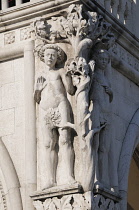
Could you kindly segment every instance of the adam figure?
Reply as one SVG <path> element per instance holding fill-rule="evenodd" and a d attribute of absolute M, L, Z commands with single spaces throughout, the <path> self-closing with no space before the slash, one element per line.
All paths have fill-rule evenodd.
<path fill-rule="evenodd" d="M 44 52 L 45 72 L 42 73 L 38 78 L 36 82 L 35 89 L 35 93 L 34 97 L 36 102 L 38 103 L 43 113 L 40 121 L 43 138 L 43 142 L 45 146 L 45 159 L 47 168 L 46 173 L 46 182 L 42 188 L 45 189 L 52 187 L 56 185 L 67 184 L 71 184 L 75 182 L 73 172 L 73 166 L 74 156 L 72 144 L 71 129 L 66 127 L 63 126 L 67 124 L 67 122 L 71 123 L 71 108 L 69 102 L 67 98 L 67 92 L 72 95 L 75 93 L 75 89 L 73 85 L 72 86 L 72 81 L 70 76 L 65 74 L 65 70 L 62 68 L 55 68 L 58 61 L 63 61 L 64 53 L 62 49 L 56 45 L 52 44 L 46 44 Z"/>

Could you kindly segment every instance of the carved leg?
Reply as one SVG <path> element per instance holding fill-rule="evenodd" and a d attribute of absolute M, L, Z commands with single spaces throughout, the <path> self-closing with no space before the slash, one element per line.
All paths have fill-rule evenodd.
<path fill-rule="evenodd" d="M 71 142 L 71 139 L 70 130 L 63 130 L 59 129 L 59 151 L 58 156 L 59 161 L 58 166 L 60 174 L 59 172 L 59 174 L 58 181 L 59 179 L 59 184 L 70 184 L 75 183 L 73 172 L 74 162 L 74 154 Z"/>
<path fill-rule="evenodd" d="M 58 168 L 57 179 L 59 184 L 67 184 L 75 182 L 73 174 L 74 156 L 74 154 L 72 144 L 71 129 L 62 129 L 60 128 L 58 129 L 59 133 L 59 144 L 58 163 Z M 68 122 L 71 122 L 70 113 L 70 107 L 67 101 L 62 101 L 59 106 L 59 111 L 61 115 L 61 124 L 64 125 Z"/>
<path fill-rule="evenodd" d="M 100 141 L 100 133 L 98 132 L 96 132 L 95 136 L 94 136 L 92 144 L 93 152 L 94 163 L 95 177 L 94 183 L 96 184 L 99 183 L 100 178 L 98 177 L 100 177 L 99 172 L 98 154 L 98 152 Z M 102 126 L 100 127 L 100 107 L 98 101 L 94 101 L 93 105 L 92 118 L 92 130 L 95 130 L 96 128 L 100 128 L 100 130 L 104 127 Z"/>
<path fill-rule="evenodd" d="M 103 130 L 100 136 L 100 140 L 99 153 L 99 170 L 100 174 L 101 178 L 100 176 L 100 181 L 101 181 L 103 185 L 104 183 L 104 187 L 108 188 L 110 187 L 110 183 L 109 168 L 109 164 L 113 164 L 110 162 L 109 161 L 109 153 L 111 142 L 110 136 L 108 134 L 108 130 L 106 129 L 103 133 Z"/>
<path fill-rule="evenodd" d="M 47 170 L 46 171 L 46 180 L 47 180 L 45 185 L 44 185 L 43 189 L 46 189 L 52 187 L 56 184 L 56 176 L 57 160 L 57 155 L 55 147 L 57 141 L 57 137 L 54 132 L 49 126 L 45 124 L 45 122 L 44 121 L 42 128 L 43 139 L 45 148 L 45 158 Z"/>

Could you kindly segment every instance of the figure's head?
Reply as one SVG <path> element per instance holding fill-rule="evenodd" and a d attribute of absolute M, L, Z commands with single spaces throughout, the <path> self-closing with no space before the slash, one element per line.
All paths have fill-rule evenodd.
<path fill-rule="evenodd" d="M 52 67 L 54 67 L 57 61 L 58 55 L 58 54 L 57 50 L 53 49 L 46 49 L 44 53 L 44 60 L 46 65 Z"/>
<path fill-rule="evenodd" d="M 37 18 L 34 22 L 34 26 L 37 34 L 42 37 L 45 38 L 46 34 L 46 27 L 47 23 L 45 19 L 43 18 Z"/>
<path fill-rule="evenodd" d="M 109 52 L 103 49 L 100 50 L 96 52 L 98 53 L 95 55 L 96 66 L 101 69 L 105 69 L 110 61 L 110 56 Z"/>
<path fill-rule="evenodd" d="M 45 62 L 46 65 L 53 67 L 57 64 L 62 64 L 60 63 L 64 62 L 65 58 L 65 54 L 63 50 L 58 46 L 55 44 L 47 44 L 43 47 L 42 52 L 41 60 L 44 62 Z"/>

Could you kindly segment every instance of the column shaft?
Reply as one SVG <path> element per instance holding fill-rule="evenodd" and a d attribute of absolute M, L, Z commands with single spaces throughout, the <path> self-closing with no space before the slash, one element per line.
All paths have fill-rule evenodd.
<path fill-rule="evenodd" d="M 16 0 L 16 6 L 21 5 L 22 4 L 22 0 Z"/>
<path fill-rule="evenodd" d="M 37 156 L 36 135 L 36 131 L 35 103 L 33 97 L 34 82 L 35 66 L 35 61 L 33 53 L 34 45 L 34 41 L 30 41 L 25 47 L 24 52 L 24 80 L 25 108 L 25 164 L 26 176 L 25 180 L 26 188 L 26 209 L 32 210 L 34 209 L 33 207 L 32 200 L 29 196 L 35 189 L 36 191 L 37 173 Z"/>
<path fill-rule="evenodd" d="M 8 0 L 2 0 L 1 5 L 2 3 L 2 10 L 4 10 L 8 8 Z"/>

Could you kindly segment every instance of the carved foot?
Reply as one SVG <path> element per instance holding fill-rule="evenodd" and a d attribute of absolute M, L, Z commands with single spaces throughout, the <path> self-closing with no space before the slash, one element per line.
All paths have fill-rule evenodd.
<path fill-rule="evenodd" d="M 68 184 L 76 184 L 78 182 L 71 176 L 69 176 L 68 181 L 67 185 Z"/>
<path fill-rule="evenodd" d="M 41 189 L 44 190 L 57 186 L 56 185 L 56 183 L 50 183 L 46 185 Z"/>

